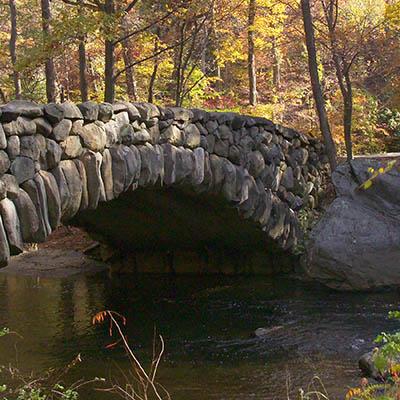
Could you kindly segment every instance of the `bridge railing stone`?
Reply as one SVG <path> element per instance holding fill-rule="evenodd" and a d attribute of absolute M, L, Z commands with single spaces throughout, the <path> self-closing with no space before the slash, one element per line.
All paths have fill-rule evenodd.
<path fill-rule="evenodd" d="M 284 249 L 291 249 L 296 243 L 299 229 L 296 211 L 305 206 L 315 207 L 321 190 L 323 172 L 327 170 L 327 160 L 322 143 L 290 128 L 277 125 L 267 119 L 247 116 L 226 112 L 208 112 L 196 109 L 165 108 L 146 103 L 117 102 L 113 104 L 87 102 L 75 105 L 71 103 L 39 105 L 24 101 L 14 101 L 0 107 L 0 265 L 6 265 L 10 256 L 23 251 L 23 242 L 43 242 L 61 221 L 68 221 L 81 210 L 97 208 L 99 202 L 110 201 L 126 191 L 149 185 L 186 186 L 198 193 L 204 192 L 224 196 L 228 202 L 236 207 L 240 216 L 252 220 Z"/>

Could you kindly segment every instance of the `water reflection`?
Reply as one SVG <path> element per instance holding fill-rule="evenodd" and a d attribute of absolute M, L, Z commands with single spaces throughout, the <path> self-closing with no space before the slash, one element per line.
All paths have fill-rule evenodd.
<path fill-rule="evenodd" d="M 121 348 L 104 349 L 109 342 L 107 326 L 91 326 L 92 316 L 103 309 L 116 310 L 128 317 L 127 335 L 136 354 L 147 363 L 151 354 L 154 326 L 163 336 L 167 345 L 165 357 L 160 369 L 161 379 L 176 400 L 198 400 L 206 398 L 217 399 L 267 399 L 286 398 L 287 389 L 293 396 L 298 388 L 307 384 L 316 371 L 320 374 L 335 398 L 343 398 L 346 388 L 358 383 L 357 358 L 365 351 L 369 350 L 376 333 L 397 329 L 396 322 L 386 319 L 387 311 L 397 309 L 397 293 L 365 294 L 349 294 L 333 292 L 313 285 L 276 279 L 233 277 L 172 277 L 155 275 L 122 277 L 110 280 L 106 274 L 60 279 L 33 278 L 0 274 L 0 327 L 6 326 L 24 337 L 20 340 L 16 336 L 0 338 L 0 364 L 16 363 L 25 371 L 38 371 L 51 366 L 64 366 L 80 352 L 84 361 L 76 372 L 76 377 L 108 376 L 110 372 L 118 375 L 118 370 L 110 360 L 115 360 L 123 368 L 128 367 Z M 260 340 L 251 334 L 259 327 L 271 328 L 281 326 Z M 96 399 L 108 398 L 103 394 L 93 392 L 89 398 Z"/>

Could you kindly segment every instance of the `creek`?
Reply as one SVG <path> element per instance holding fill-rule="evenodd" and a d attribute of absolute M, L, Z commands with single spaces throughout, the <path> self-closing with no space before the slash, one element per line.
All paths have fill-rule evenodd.
<path fill-rule="evenodd" d="M 159 367 L 159 380 L 168 390 L 173 400 L 203 400 L 288 399 L 297 399 L 297 391 L 301 386 L 305 391 L 315 372 L 321 377 L 332 399 L 343 399 L 349 387 L 358 386 L 361 377 L 357 364 L 359 356 L 373 347 L 373 338 L 382 331 L 395 331 L 399 324 L 387 318 L 388 311 L 398 309 L 398 292 L 366 293 L 339 293 L 314 284 L 274 277 L 179 276 L 153 275 L 109 276 L 105 272 L 92 275 L 83 275 L 60 279 L 49 279 L 0 274 L 0 327 L 7 327 L 23 336 L 9 335 L 0 338 L 0 364 L 12 364 L 27 372 L 39 372 L 51 367 L 64 367 L 80 352 L 82 360 L 69 379 L 118 376 L 129 367 L 121 346 L 105 347 L 118 339 L 108 337 L 108 325 L 91 325 L 91 319 L 99 311 L 108 309 L 117 311 L 127 317 L 125 331 L 133 351 L 146 366 L 151 359 L 154 330 L 163 336 L 166 346 L 165 355 Z M 97 400 L 113 398 L 110 394 L 92 391 L 83 397 Z M 274 328 L 262 338 L 254 337 L 253 332 L 259 327 Z"/>

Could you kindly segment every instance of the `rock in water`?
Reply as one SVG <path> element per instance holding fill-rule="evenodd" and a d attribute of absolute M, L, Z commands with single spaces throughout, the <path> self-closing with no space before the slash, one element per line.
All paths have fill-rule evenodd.
<path fill-rule="evenodd" d="M 374 363 L 374 353 L 375 352 L 371 351 L 370 352 L 363 354 L 360 358 L 358 364 L 360 369 L 366 377 L 371 377 L 377 380 L 381 379 L 382 378 L 378 371 L 376 369 Z"/>
<path fill-rule="evenodd" d="M 283 328 L 283 326 L 275 326 L 268 328 L 262 327 L 258 328 L 255 330 L 253 335 L 257 338 L 261 339 L 266 337 L 272 333 Z"/>

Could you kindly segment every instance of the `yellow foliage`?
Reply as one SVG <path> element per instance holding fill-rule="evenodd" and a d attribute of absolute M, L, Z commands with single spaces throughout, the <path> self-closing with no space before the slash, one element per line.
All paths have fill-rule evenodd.
<path fill-rule="evenodd" d="M 364 189 L 368 189 L 370 186 L 371 188 L 372 182 L 371 180 L 367 180 L 363 185 Z"/>
<path fill-rule="evenodd" d="M 346 400 L 347 400 L 361 393 L 361 389 L 359 388 L 354 388 L 350 389 L 346 395 Z"/>

